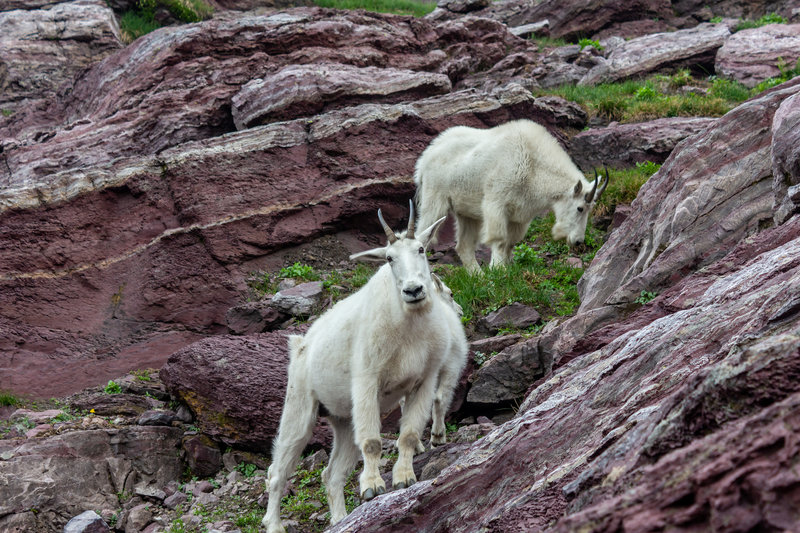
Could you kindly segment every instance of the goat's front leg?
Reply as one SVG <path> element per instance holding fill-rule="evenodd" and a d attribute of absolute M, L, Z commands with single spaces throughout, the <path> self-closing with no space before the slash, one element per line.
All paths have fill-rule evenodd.
<path fill-rule="evenodd" d="M 380 431 L 380 411 L 378 399 L 378 388 L 377 379 L 354 377 L 352 395 L 353 401 L 353 410 L 352 414 L 356 441 L 361 451 L 364 465 L 359 479 L 361 499 L 370 500 L 386 491 L 385 484 L 379 472 L 379 463 L 382 449 Z"/>
<path fill-rule="evenodd" d="M 398 458 L 393 469 L 393 478 L 392 483 L 394 489 L 402 489 L 408 487 L 417 481 L 413 468 L 413 459 L 415 452 L 420 444 L 420 437 L 430 417 L 434 394 L 436 376 L 429 376 L 418 389 L 407 396 L 401 422 L 400 434 L 397 442 L 398 452 Z"/>

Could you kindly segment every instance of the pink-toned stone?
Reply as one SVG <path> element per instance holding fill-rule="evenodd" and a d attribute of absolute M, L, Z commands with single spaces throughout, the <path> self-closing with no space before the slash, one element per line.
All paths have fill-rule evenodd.
<path fill-rule="evenodd" d="M 651 72 L 665 65 L 686 64 L 684 65 L 713 64 L 713 56 L 731 34 L 728 24 L 724 23 L 713 24 L 705 23 L 692 28 L 673 32 L 652 34 L 632 39 L 612 50 L 606 60 L 593 68 L 580 80 L 580 85 L 591 85 L 614 81 Z"/>
<path fill-rule="evenodd" d="M 773 208 L 775 212 L 773 218 L 776 224 L 781 224 L 794 214 L 800 211 L 800 198 L 798 198 L 798 185 L 800 185 L 800 135 L 800 94 L 796 94 L 783 101 L 774 116 L 772 126 L 772 153 L 773 193 L 774 197 Z"/>
<path fill-rule="evenodd" d="M 662 164 L 679 142 L 702 131 L 714 123 L 716 119 L 697 117 L 673 117 L 638 123 L 616 124 L 601 128 L 593 128 L 579 133 L 570 140 L 569 153 L 578 166 L 586 171 L 606 165 L 613 168 L 624 168 L 633 167 L 637 163 L 648 161 Z"/>
<path fill-rule="evenodd" d="M 718 75 L 734 79 L 749 87 L 753 87 L 766 79 L 779 76 L 781 71 L 794 68 L 800 56 L 800 24 L 771 24 L 757 28 L 742 30 L 731 35 L 717 52 L 715 69 Z"/>
<path fill-rule="evenodd" d="M 343 64 L 326 63 L 309 65 L 289 65 L 265 77 L 248 82 L 232 99 L 232 115 L 238 130 L 297 116 L 309 116 L 340 107 L 373 101 L 387 103 L 418 99 L 448 92 L 452 89 L 450 80 L 446 75 L 388 68 L 360 67 Z"/>

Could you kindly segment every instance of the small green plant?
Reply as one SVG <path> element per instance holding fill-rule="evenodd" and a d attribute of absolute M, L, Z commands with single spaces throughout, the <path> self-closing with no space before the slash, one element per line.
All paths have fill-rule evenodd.
<path fill-rule="evenodd" d="M 586 38 L 581 38 L 578 43 L 581 50 L 588 46 L 596 49 L 600 51 L 604 50 L 604 48 L 599 42 L 599 41 Z"/>
<path fill-rule="evenodd" d="M 114 381 L 110 380 L 103 390 L 108 394 L 117 394 L 122 392 L 121 386 Z"/>
<path fill-rule="evenodd" d="M 780 75 L 763 81 L 758 84 L 753 88 L 752 93 L 757 94 L 780 84 L 800 74 L 800 57 L 793 68 L 789 69 L 782 57 L 778 58 L 777 68 L 779 69 Z"/>
<path fill-rule="evenodd" d="M 693 80 L 691 73 L 688 69 L 680 69 L 669 77 L 669 86 L 674 89 L 680 88 L 690 84 Z"/>
<path fill-rule="evenodd" d="M 16 406 L 21 404 L 22 402 L 18 397 L 14 395 L 9 392 L 4 392 L 0 391 L 0 406 L 4 406 L 11 407 Z"/>
<path fill-rule="evenodd" d="M 246 478 L 250 478 L 254 476 L 258 468 L 255 464 L 242 462 L 236 465 L 236 470 L 243 474 Z"/>
<path fill-rule="evenodd" d="M 50 418 L 50 422 L 58 423 L 59 422 L 64 422 L 68 421 L 73 420 L 77 417 L 69 413 L 63 411 L 51 419 Z"/>
<path fill-rule="evenodd" d="M 310 281 L 318 280 L 319 277 L 311 266 L 297 262 L 287 267 L 281 268 L 279 276 L 283 278 L 298 278 Z"/>
<path fill-rule="evenodd" d="M 658 293 L 642 290 L 640 296 L 635 299 L 634 302 L 635 303 L 642 305 L 646 304 L 656 298 L 657 294 Z"/>
<path fill-rule="evenodd" d="M 717 24 L 722 22 L 723 18 L 720 16 L 714 16 L 708 21 L 711 23 Z"/>
<path fill-rule="evenodd" d="M 152 369 L 141 369 L 139 370 L 135 370 L 131 372 L 135 377 L 138 381 L 147 382 L 152 381 L 151 374 Z"/>
<path fill-rule="evenodd" d="M 12 115 L 13 113 L 13 111 L 8 109 L 4 109 L 0 110 L 0 115 L 1 113 L 3 117 L 8 117 Z"/>
<path fill-rule="evenodd" d="M 755 28 L 771 24 L 784 24 L 788 23 L 787 19 L 775 13 L 769 13 L 764 15 L 760 18 L 754 21 L 750 20 L 741 20 L 734 29 L 734 33 L 742 30 Z"/>
<path fill-rule="evenodd" d="M 645 85 L 637 90 L 634 96 L 637 100 L 644 101 L 652 101 L 656 100 L 659 96 L 657 92 L 653 87 L 649 85 Z"/>

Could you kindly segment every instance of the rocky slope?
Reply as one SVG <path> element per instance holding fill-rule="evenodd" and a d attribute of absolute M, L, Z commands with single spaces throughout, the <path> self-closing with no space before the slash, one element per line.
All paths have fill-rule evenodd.
<path fill-rule="evenodd" d="M 431 457 L 421 483 L 362 505 L 333 531 L 440 531 L 791 530 L 800 524 L 797 463 L 800 342 L 800 81 L 792 80 L 751 99 L 719 119 L 667 119 L 645 124 L 602 124 L 588 130 L 585 110 L 557 97 L 533 97 L 529 89 L 566 82 L 588 84 L 679 66 L 712 68 L 752 85 L 774 74 L 777 56 L 788 64 L 797 59 L 798 23 L 731 32 L 734 22 L 708 23 L 713 15 L 756 17 L 775 9 L 791 20 L 800 6 L 719 2 L 702 9 L 690 2 L 660 3 L 461 3 L 445 1 L 426 19 L 310 8 L 244 13 L 222 10 L 210 21 L 161 29 L 123 47 L 114 14 L 102 1 L 16 3 L 0 13 L 2 57 L 0 109 L 0 302 L 0 389 L 39 398 L 68 395 L 139 368 L 161 368 L 165 386 L 128 379 L 119 397 L 94 389 L 69 398 L 73 419 L 18 412 L 0 446 L 0 530 L 59 531 L 69 519 L 93 508 L 109 518 L 121 508 L 115 527 L 127 531 L 161 531 L 170 515 L 150 512 L 174 494 L 193 492 L 175 486 L 184 462 L 203 477 L 216 475 L 223 492 L 197 489 L 206 503 L 239 490 L 257 500 L 257 487 L 225 476 L 240 462 L 264 460 L 239 454 L 268 447 L 280 409 L 286 352 L 280 332 L 260 333 L 285 321 L 284 312 L 245 302 L 247 278 L 254 269 L 279 267 L 300 245 L 322 237 L 337 243 L 325 249 L 334 265 L 375 236 L 374 212 L 380 206 L 391 220 L 404 219 L 415 158 L 438 132 L 456 123 L 484 127 L 525 116 L 547 125 L 585 169 L 608 160 L 621 167 L 645 160 L 664 161 L 580 279 L 581 308 L 573 318 L 549 323 L 538 337 L 481 340 L 480 351 L 500 353 L 470 377 L 459 392 L 458 404 L 504 407 L 519 401 L 517 414 L 474 429 L 480 440 Z M 545 20 L 550 35 L 590 34 L 604 39 L 605 50 L 572 46 L 540 50 L 518 28 Z M 321 423 L 314 445 L 324 446 L 329 436 Z M 770 43 L 751 55 L 752 42 Z"/>

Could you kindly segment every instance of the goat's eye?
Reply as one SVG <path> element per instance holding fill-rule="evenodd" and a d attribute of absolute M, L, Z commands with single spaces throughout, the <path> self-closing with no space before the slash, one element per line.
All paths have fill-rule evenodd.
<path fill-rule="evenodd" d="M 579 213 L 580 212 L 582 213 L 584 211 L 584 207 L 580 206 L 582 207 L 578 207 L 577 209 Z"/>
<path fill-rule="evenodd" d="M 420 247 L 419 249 L 419 253 L 422 254 L 426 253 L 425 252 L 424 247 Z"/>
<path fill-rule="evenodd" d="M 387 262 L 391 263 L 393 260 L 394 259 L 390 256 L 387 256 L 386 258 Z"/>

